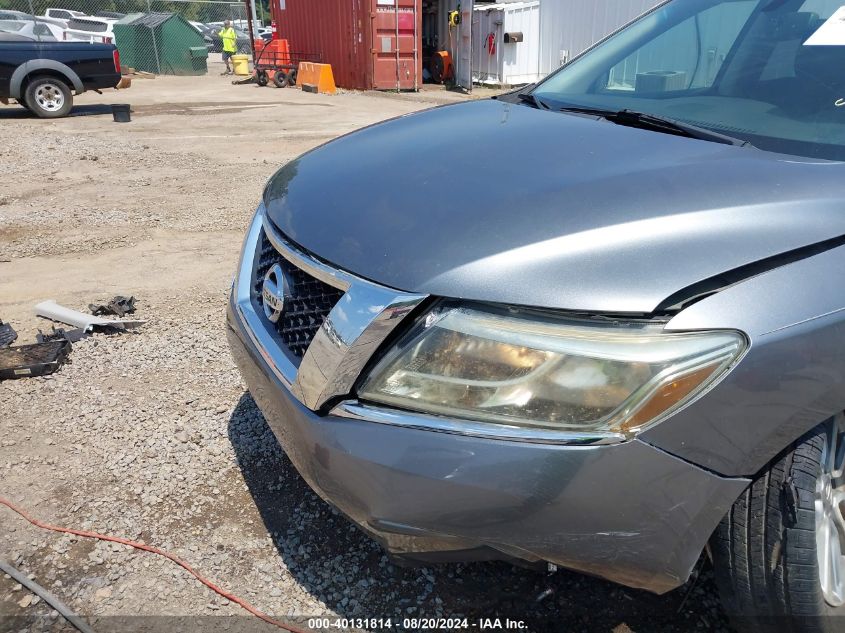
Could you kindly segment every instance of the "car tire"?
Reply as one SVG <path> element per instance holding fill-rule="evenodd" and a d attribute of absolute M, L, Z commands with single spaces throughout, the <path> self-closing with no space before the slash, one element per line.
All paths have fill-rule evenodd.
<path fill-rule="evenodd" d="M 284 88 L 288 86 L 290 79 L 289 75 L 285 71 L 277 70 L 274 75 L 274 82 L 277 88 Z"/>
<path fill-rule="evenodd" d="M 269 78 L 267 72 L 264 70 L 260 70 L 256 72 L 256 81 L 258 85 L 264 87 L 269 83 Z"/>
<path fill-rule="evenodd" d="M 28 83 L 25 93 L 25 101 L 31 111 L 39 117 L 44 118 L 56 118 L 65 116 L 71 111 L 73 98 L 71 91 L 67 84 L 63 81 L 54 77 L 37 77 Z"/>
<path fill-rule="evenodd" d="M 720 524 L 710 542 L 717 584 L 723 602 L 737 629 L 744 631 L 780 631 L 793 633 L 841 631 L 839 619 L 827 616 L 845 616 L 845 525 L 840 504 L 845 498 L 845 417 L 841 414 L 816 427 L 793 444 L 754 479 Z"/>

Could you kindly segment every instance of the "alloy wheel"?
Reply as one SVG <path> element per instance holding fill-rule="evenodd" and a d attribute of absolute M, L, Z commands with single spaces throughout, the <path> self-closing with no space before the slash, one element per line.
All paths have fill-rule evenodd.
<path fill-rule="evenodd" d="M 822 472 L 817 481 L 815 496 L 815 532 L 820 584 L 825 601 L 833 607 L 845 605 L 845 516 L 843 516 L 843 504 L 845 504 L 845 415 L 839 414 L 830 422 L 822 458 Z"/>

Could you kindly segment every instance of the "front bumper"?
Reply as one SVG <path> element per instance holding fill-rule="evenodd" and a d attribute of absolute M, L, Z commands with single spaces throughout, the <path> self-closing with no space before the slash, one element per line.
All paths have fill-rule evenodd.
<path fill-rule="evenodd" d="M 273 373 L 259 351 L 230 300 L 227 333 L 232 353 L 251 393 L 288 456 L 311 487 L 394 554 L 427 561 L 447 560 L 518 559 L 530 562 L 545 561 L 631 586 L 661 593 L 677 587 L 685 581 L 715 527 L 748 483 L 747 479 L 726 479 L 701 469 L 638 440 L 603 446 L 550 445 L 478 438 L 318 414 L 303 406 Z"/>

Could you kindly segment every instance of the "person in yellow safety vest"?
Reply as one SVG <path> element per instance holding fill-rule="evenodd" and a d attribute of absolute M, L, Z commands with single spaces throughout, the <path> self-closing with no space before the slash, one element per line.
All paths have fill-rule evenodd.
<path fill-rule="evenodd" d="M 237 35 L 230 20 L 226 20 L 223 27 L 218 34 L 222 41 L 222 58 L 227 70 L 221 75 L 227 75 L 232 74 L 232 69 L 230 65 L 230 61 L 232 57 L 236 52 L 237 48 L 236 43 L 237 39 Z"/>

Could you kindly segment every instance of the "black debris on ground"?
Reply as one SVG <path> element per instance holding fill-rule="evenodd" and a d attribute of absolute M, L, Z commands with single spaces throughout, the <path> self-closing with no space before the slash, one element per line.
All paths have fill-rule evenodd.
<path fill-rule="evenodd" d="M 12 344 L 17 338 L 17 334 L 11 325 L 0 320 L 0 347 L 6 347 Z"/>
<path fill-rule="evenodd" d="M 52 326 L 52 332 L 47 334 L 39 330 L 35 340 L 39 343 L 44 343 L 52 341 L 58 341 L 65 340 L 71 343 L 75 343 L 84 338 L 88 337 L 90 333 L 81 328 L 76 328 L 68 330 Z"/>
<path fill-rule="evenodd" d="M 118 295 L 106 304 L 89 304 L 89 309 L 92 314 L 96 316 L 109 315 L 114 315 L 121 317 L 135 312 L 135 296 L 126 297 Z"/>
<path fill-rule="evenodd" d="M 67 361 L 71 350 L 71 343 L 65 340 L 0 348 L 0 380 L 25 378 L 52 374 Z"/>

